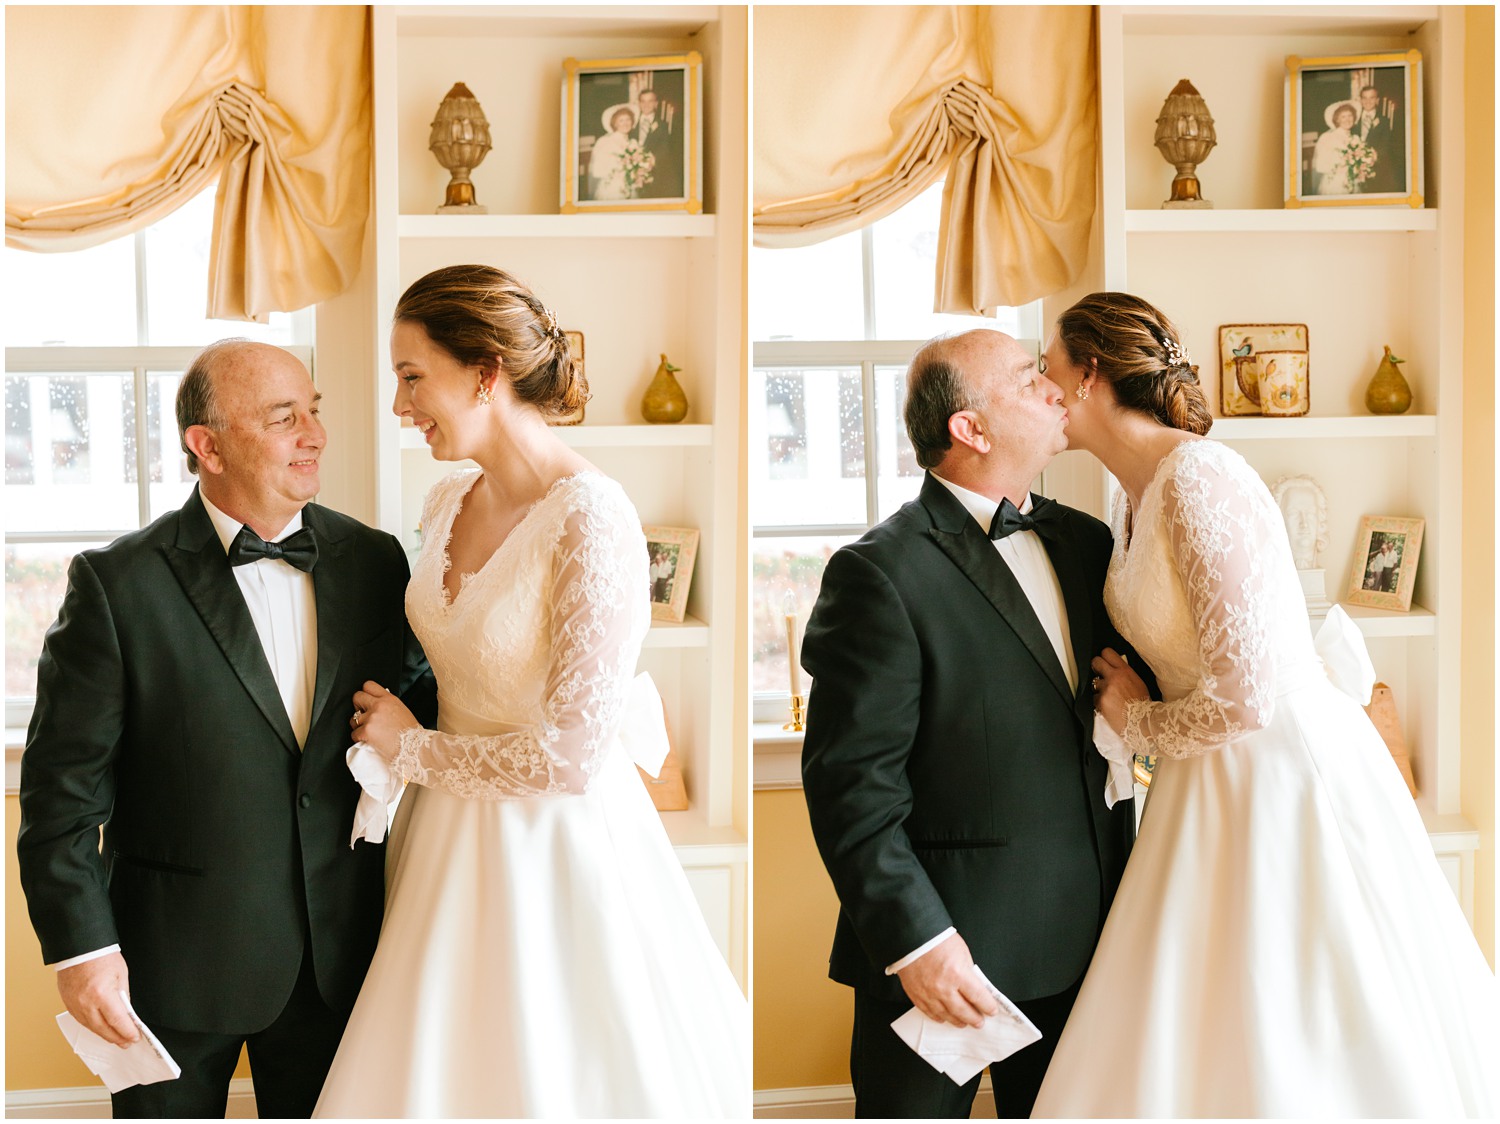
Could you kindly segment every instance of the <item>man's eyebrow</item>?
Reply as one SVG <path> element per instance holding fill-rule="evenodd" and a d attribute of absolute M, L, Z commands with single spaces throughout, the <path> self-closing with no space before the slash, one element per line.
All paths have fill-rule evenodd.
<path fill-rule="evenodd" d="M 263 413 L 267 414 L 283 410 L 291 409 L 295 409 L 297 405 L 296 400 L 288 400 L 269 404 L 263 408 Z M 323 395 L 319 392 L 314 395 L 311 401 L 311 405 L 316 406 L 321 402 Z"/>

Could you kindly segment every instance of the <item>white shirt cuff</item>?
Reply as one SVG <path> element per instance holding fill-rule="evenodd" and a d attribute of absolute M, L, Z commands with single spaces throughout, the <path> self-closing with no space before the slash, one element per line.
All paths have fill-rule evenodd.
<path fill-rule="evenodd" d="M 113 944 L 104 948 L 69 958 L 51 965 L 58 971 L 67 968 L 114 953 L 120 952 L 121 948 L 119 944 Z"/>
<path fill-rule="evenodd" d="M 912 963 L 940 943 L 956 933 L 956 927 L 950 926 L 896 962 L 885 968 L 885 975 L 894 975 Z"/>

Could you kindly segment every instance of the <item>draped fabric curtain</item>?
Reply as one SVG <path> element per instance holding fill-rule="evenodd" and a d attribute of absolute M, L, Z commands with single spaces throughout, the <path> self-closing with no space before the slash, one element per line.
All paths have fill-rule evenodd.
<path fill-rule="evenodd" d="M 754 235 L 757 246 L 805 246 L 867 225 L 903 206 L 945 174 L 934 308 L 940 312 L 975 314 L 1048 296 L 1077 280 L 1085 265 L 1096 197 L 1097 73 L 1094 8 L 1073 6 L 758 7 L 754 16 Z"/>
<path fill-rule="evenodd" d="M 369 9 L 361 6 L 78 7 L 61 5 L 6 8 L 6 244 L 31 251 L 70 251 L 91 247 L 150 226 L 218 180 L 210 264 L 208 316 L 264 321 L 272 311 L 293 311 L 346 290 L 358 269 L 370 200 L 371 148 Z"/>

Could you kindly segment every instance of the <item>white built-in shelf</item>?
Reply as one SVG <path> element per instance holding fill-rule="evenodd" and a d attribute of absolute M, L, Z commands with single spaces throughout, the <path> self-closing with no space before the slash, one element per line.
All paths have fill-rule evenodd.
<path fill-rule="evenodd" d="M 509 38 L 584 35 L 592 39 L 629 38 L 644 36 L 678 38 L 692 36 L 719 18 L 718 7 L 706 5 L 624 6 L 555 4 L 525 5 L 404 5 L 394 8 L 401 36 L 463 38 L 505 36 Z"/>
<path fill-rule="evenodd" d="M 1132 35 L 1210 35 L 1230 37 L 1256 35 L 1294 35 L 1305 37 L 1348 35 L 1404 35 L 1439 17 L 1438 6 L 1359 4 L 1343 6 L 1281 6 L 1237 5 L 1173 6 L 1125 6 L 1121 8 L 1125 30 Z"/>
<path fill-rule="evenodd" d="M 649 424 L 611 425 L 592 425 L 586 423 L 576 426 L 555 426 L 554 431 L 572 448 L 625 448 L 708 447 L 713 443 L 713 427 L 708 424 L 653 425 Z M 402 425 L 400 429 L 402 450 L 424 450 L 428 447 L 416 427 Z"/>
<path fill-rule="evenodd" d="M 459 238 L 467 240 L 490 238 L 516 239 L 521 238 L 711 238 L 715 234 L 715 215 L 674 212 L 612 212 L 608 213 L 456 215 L 402 214 L 397 219 L 397 231 L 400 238 Z"/>
<path fill-rule="evenodd" d="M 1437 615 L 1430 610 L 1414 604 L 1408 612 L 1402 612 L 1340 603 L 1340 607 L 1346 612 L 1366 638 L 1426 636 L 1436 634 Z"/>
<path fill-rule="evenodd" d="M 709 642 L 709 625 L 689 614 L 683 622 L 653 621 L 643 642 L 644 648 L 675 648 L 706 647 Z"/>
<path fill-rule="evenodd" d="M 714 826 L 709 824 L 699 808 L 694 807 L 686 810 L 660 813 L 660 817 L 679 859 L 685 867 L 700 866 L 717 866 L 747 862 L 749 857 L 748 840 L 732 826 Z"/>
<path fill-rule="evenodd" d="M 1437 209 L 1372 206 L 1314 207 L 1282 209 L 1131 209 L 1124 212 L 1124 229 L 1130 233 L 1353 233 L 1433 231 L 1437 229 Z"/>
<path fill-rule="evenodd" d="M 1256 416 L 1224 418 L 1214 417 L 1210 437 L 1220 440 L 1270 439 L 1274 440 L 1299 439 L 1434 437 L 1437 433 L 1437 418 L 1433 415 L 1395 415 L 1391 416 L 1310 416 L 1281 418 Z"/>

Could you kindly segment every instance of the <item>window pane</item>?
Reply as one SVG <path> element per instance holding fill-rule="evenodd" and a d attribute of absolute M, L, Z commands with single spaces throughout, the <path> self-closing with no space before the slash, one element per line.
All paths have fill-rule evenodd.
<path fill-rule="evenodd" d="M 754 538 L 753 543 L 752 574 L 753 635 L 752 691 L 790 694 L 785 618 L 787 593 L 791 593 L 797 616 L 797 636 L 799 642 L 818 592 L 824 568 L 833 551 L 854 540 L 855 536 L 831 537 L 796 537 Z M 807 673 L 798 671 L 802 693 L 806 696 L 809 683 Z"/>
<path fill-rule="evenodd" d="M 865 335 L 861 235 L 856 231 L 809 247 L 782 249 L 752 248 L 749 255 L 751 333 L 754 340 L 864 339 Z"/>
<path fill-rule="evenodd" d="M 153 464 L 160 467 L 160 476 L 153 467 L 149 492 L 149 517 L 153 520 L 170 511 L 179 508 L 186 500 L 197 478 L 188 471 L 185 456 L 182 452 L 175 414 L 176 393 L 181 380 L 180 372 L 152 372 L 147 375 L 148 394 L 153 396 L 161 411 L 159 421 L 148 421 L 149 455 Z"/>
<path fill-rule="evenodd" d="M 5 345 L 10 347 L 56 345 L 79 346 L 137 346 L 134 238 L 126 236 L 87 250 L 65 253 L 40 253 L 7 248 L 4 252 L 6 307 Z"/>
<path fill-rule="evenodd" d="M 905 427 L 903 415 L 906 389 L 906 367 L 878 366 L 875 370 L 876 457 L 878 472 L 878 519 L 885 519 L 904 503 L 916 498 L 924 471 L 918 464 Z"/>
<path fill-rule="evenodd" d="M 751 504 L 753 525 L 764 526 L 866 524 L 868 517 L 863 462 L 864 433 L 862 396 L 858 393 L 860 370 L 846 368 L 754 369 L 750 394 Z M 851 380 L 855 393 L 846 392 Z"/>
<path fill-rule="evenodd" d="M 206 319 L 207 277 L 215 191 L 210 189 L 145 231 L 148 339 L 142 342 L 160 346 L 202 345 L 227 337 L 238 336 L 282 346 L 294 342 L 290 315 L 273 312 L 268 325 L 239 321 Z"/>
<path fill-rule="evenodd" d="M 56 618 L 66 587 L 67 567 L 73 555 L 87 544 L 8 544 L 5 548 L 5 686 L 7 697 L 29 696 L 35 693 L 36 668 L 46 630 Z"/>
<path fill-rule="evenodd" d="M 943 332 L 968 330 L 977 327 L 992 327 L 1020 336 L 1015 310 L 1002 308 L 994 319 L 933 312 L 940 212 L 943 185 L 940 181 L 900 210 L 873 224 L 874 262 L 874 302 L 876 338 L 887 340 L 924 340 Z"/>
<path fill-rule="evenodd" d="M 133 437 L 127 438 L 125 418 L 134 411 L 133 375 L 121 373 L 55 375 L 35 374 L 7 375 L 7 405 L 17 404 L 18 417 L 7 416 L 7 527 L 17 531 L 109 530 L 139 526 L 137 487 L 127 479 L 126 462 L 134 453 Z M 12 446 L 18 451 L 29 441 L 30 452 L 29 479 L 18 463 L 14 476 L 10 469 Z"/>

